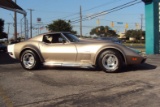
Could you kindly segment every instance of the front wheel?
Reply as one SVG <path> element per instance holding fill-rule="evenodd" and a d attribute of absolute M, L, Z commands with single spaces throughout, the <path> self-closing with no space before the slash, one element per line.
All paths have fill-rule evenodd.
<path fill-rule="evenodd" d="M 40 62 L 38 57 L 36 53 L 30 50 L 27 50 L 23 52 L 21 56 L 21 64 L 24 69 L 30 70 L 37 69 L 39 66 Z"/>
<path fill-rule="evenodd" d="M 98 60 L 98 63 L 101 69 L 106 72 L 109 73 L 113 73 L 118 72 L 121 68 L 123 63 L 122 58 L 119 52 L 114 50 L 107 50 L 103 52 L 100 56 Z"/>

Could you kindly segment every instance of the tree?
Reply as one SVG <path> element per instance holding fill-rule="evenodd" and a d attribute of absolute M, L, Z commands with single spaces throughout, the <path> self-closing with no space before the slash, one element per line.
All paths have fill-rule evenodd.
<path fill-rule="evenodd" d="M 113 36 L 117 36 L 116 32 L 113 30 L 112 30 L 107 26 L 101 26 L 91 29 L 90 34 L 91 35 L 97 34 L 95 35 L 99 36 L 107 36 L 108 37 Z"/>
<path fill-rule="evenodd" d="M 70 32 L 76 34 L 77 32 L 72 30 L 72 27 L 70 23 L 60 19 L 59 19 L 55 21 L 52 22 L 54 23 L 52 23 L 47 26 L 48 30 L 54 32 L 62 32 L 60 31 L 66 32 Z"/>
<path fill-rule="evenodd" d="M 4 28 L 4 20 L 2 19 L 0 19 L 0 34 L 3 32 Z"/>
<path fill-rule="evenodd" d="M 145 37 L 145 32 L 140 30 L 128 30 L 125 35 L 127 40 L 128 39 L 131 37 L 133 37 L 137 39 L 138 40 L 139 40 L 143 37 L 141 36 Z"/>
<path fill-rule="evenodd" d="M 4 20 L 2 19 L 0 19 L 0 39 L 7 38 L 8 34 L 7 36 L 7 33 L 3 32 L 4 30 Z"/>
<path fill-rule="evenodd" d="M 8 37 L 8 34 L 4 32 L 3 32 L 1 33 L 0 34 L 0 39 L 3 39 Z"/>

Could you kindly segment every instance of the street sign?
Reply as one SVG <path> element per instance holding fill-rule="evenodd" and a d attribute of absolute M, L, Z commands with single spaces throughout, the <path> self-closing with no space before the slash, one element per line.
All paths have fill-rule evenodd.
<path fill-rule="evenodd" d="M 114 22 L 112 20 L 111 25 L 111 27 L 114 27 Z"/>
<path fill-rule="evenodd" d="M 37 18 L 37 22 L 41 22 L 41 18 Z"/>
<path fill-rule="evenodd" d="M 123 24 L 123 22 L 117 22 L 117 24 Z"/>

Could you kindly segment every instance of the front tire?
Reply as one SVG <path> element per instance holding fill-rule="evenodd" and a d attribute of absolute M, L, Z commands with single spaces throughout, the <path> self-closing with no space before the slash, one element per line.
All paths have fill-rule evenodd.
<path fill-rule="evenodd" d="M 123 61 L 121 56 L 119 52 L 115 50 L 107 50 L 103 52 L 102 52 L 98 60 L 98 63 L 100 67 L 104 72 L 109 73 L 114 73 L 120 71 L 121 67 L 122 67 Z"/>
<path fill-rule="evenodd" d="M 40 63 L 40 61 L 38 55 L 34 52 L 30 50 L 27 50 L 23 52 L 21 56 L 21 64 L 24 69 L 29 70 L 37 69 L 39 67 Z"/>

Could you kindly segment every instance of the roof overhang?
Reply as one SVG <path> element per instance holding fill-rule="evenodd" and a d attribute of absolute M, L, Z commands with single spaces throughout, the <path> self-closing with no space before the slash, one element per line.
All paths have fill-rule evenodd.
<path fill-rule="evenodd" d="M 26 15 L 27 14 L 25 10 L 24 10 L 14 2 L 11 0 L 0 0 L 0 7 L 2 8 L 16 12 Z"/>

